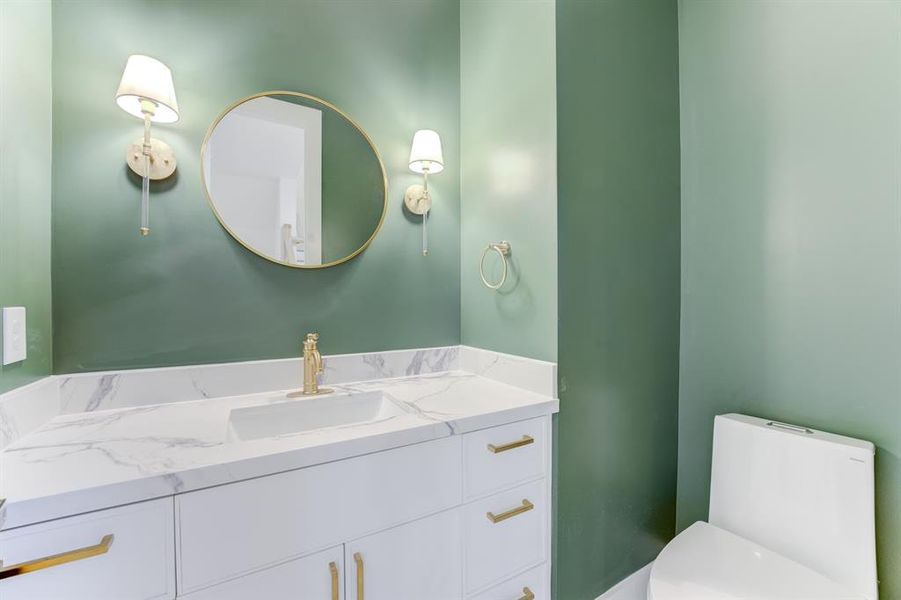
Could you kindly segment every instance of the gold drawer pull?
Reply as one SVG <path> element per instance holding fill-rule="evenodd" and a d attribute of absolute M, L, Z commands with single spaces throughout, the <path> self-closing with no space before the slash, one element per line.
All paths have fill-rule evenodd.
<path fill-rule="evenodd" d="M 497 523 L 534 509 L 534 506 L 531 502 L 526 499 L 522 499 L 522 505 L 504 512 L 497 515 L 491 512 L 487 512 L 487 518 L 493 523 Z"/>
<path fill-rule="evenodd" d="M 0 562 L 0 580 L 31 572 L 37 571 L 64 564 L 77 561 L 107 553 L 114 539 L 114 534 L 106 534 L 98 544 L 61 553 L 6 567 L 2 567 Z"/>
<path fill-rule="evenodd" d="M 517 600 L 533 600 L 535 599 L 535 595 L 528 587 L 524 587 L 523 590 L 523 596 L 522 596 Z"/>
<path fill-rule="evenodd" d="M 497 446 L 493 444 L 487 444 L 488 450 L 493 453 L 499 453 L 521 447 L 534 443 L 535 440 L 531 436 L 525 435 L 519 440 Z"/>
<path fill-rule="evenodd" d="M 337 566 L 335 562 L 330 562 L 329 567 L 331 578 L 331 600 L 339 600 L 339 590 L 338 571 Z"/>
<path fill-rule="evenodd" d="M 360 553 L 358 552 L 353 555 L 356 566 L 357 592 L 357 600 L 364 600 L 364 566 L 363 559 Z"/>

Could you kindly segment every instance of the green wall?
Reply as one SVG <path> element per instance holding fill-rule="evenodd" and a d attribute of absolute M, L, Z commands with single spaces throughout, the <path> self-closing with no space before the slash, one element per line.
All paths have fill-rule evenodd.
<path fill-rule="evenodd" d="M 461 304 L 462 342 L 468 345 L 552 361 L 557 359 L 557 288 L 555 56 L 554 0 L 461 0 L 461 156 L 463 169 L 461 220 Z M 509 241 L 512 249 L 508 282 L 498 293 L 487 288 L 481 282 L 478 267 L 483 249 L 490 241 Z M 484 263 L 492 278 L 499 275 L 497 256 L 493 256 Z"/>
<path fill-rule="evenodd" d="M 877 533 L 882 598 L 901 598 L 901 310 L 901 39 L 901 3 L 890 1 L 684 1 L 680 4 L 683 210 L 682 217 L 682 331 L 679 448 L 678 528 L 707 517 L 713 416 L 733 411 L 786 421 L 871 440 L 877 445 Z"/>
<path fill-rule="evenodd" d="M 27 383 L 50 373 L 52 356 L 50 248 L 51 206 L 50 166 L 51 154 L 51 7 L 49 1 L 1 0 L 0 5 L 0 148 L 0 306 L 25 306 L 27 311 L 27 360 L 0 367 L 0 393 Z"/>
<path fill-rule="evenodd" d="M 384 180 L 382 171 L 370 145 L 353 126 L 334 111 L 323 111 L 323 122 L 321 192 L 323 201 L 321 205 L 321 237 L 323 262 L 339 260 L 357 251 L 362 243 L 369 238 L 378 226 L 383 210 L 383 198 Z M 348 175 L 347 164 L 354 164 L 353 176 Z"/>
<path fill-rule="evenodd" d="M 137 0 L 125 3 L 114 0 L 56 1 L 53 6 L 53 227 L 54 369 L 59 372 L 297 356 L 303 332 L 320 330 L 324 353 L 351 352 L 460 343 L 459 139 L 459 3 L 455 0 L 371 2 L 366 0 L 274 2 Z M 221 228 L 206 203 L 200 184 L 199 150 L 206 128 L 228 102 L 269 88 L 305 91 L 337 104 L 363 126 L 382 153 L 390 183 L 388 220 L 370 248 L 354 261 L 321 271 L 300 271 L 270 263 L 245 250 Z M 127 55 L 145 53 L 163 60 L 172 68 L 181 111 L 180 122 L 154 128 L 154 135 L 172 144 L 179 162 L 175 178 L 152 186 L 151 235 L 143 239 L 137 234 L 140 188 L 125 166 L 124 148 L 141 134 L 141 122 L 118 109 L 113 98 Z M 433 181 L 435 205 L 431 222 L 431 254 L 423 259 L 419 250 L 419 228 L 402 213 L 403 190 L 418 178 L 406 168 L 412 132 L 427 126 L 442 133 L 447 169 Z"/>
<path fill-rule="evenodd" d="M 678 402 L 680 202 L 677 7 L 675 0 L 557 0 L 557 104 L 559 204 L 559 349 L 561 410 L 557 422 L 557 531 L 555 588 L 557 600 L 586 600 L 594 598 L 623 578 L 650 562 L 674 533 Z"/>

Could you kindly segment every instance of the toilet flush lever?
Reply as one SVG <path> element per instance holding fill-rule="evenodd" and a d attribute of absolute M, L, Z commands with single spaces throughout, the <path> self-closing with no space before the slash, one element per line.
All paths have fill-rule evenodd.
<path fill-rule="evenodd" d="M 799 433 L 812 434 L 815 432 L 810 429 L 805 427 L 779 422 L 774 421 L 770 421 L 765 425 L 772 427 L 779 428 Z"/>

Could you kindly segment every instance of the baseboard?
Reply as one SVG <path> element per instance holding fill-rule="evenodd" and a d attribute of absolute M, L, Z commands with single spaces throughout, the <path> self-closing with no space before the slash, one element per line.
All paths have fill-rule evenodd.
<path fill-rule="evenodd" d="M 652 562 L 625 578 L 595 600 L 647 600 L 647 589 L 650 572 L 653 562 Z"/>

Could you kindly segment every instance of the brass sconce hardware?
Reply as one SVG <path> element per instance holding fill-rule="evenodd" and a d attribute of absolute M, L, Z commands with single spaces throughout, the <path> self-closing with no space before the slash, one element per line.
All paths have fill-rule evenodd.
<path fill-rule="evenodd" d="M 129 146 L 126 151 L 126 160 L 129 168 L 142 178 L 141 223 L 139 231 L 142 236 L 149 236 L 149 183 L 151 179 L 156 180 L 164 179 L 172 175 L 176 168 L 176 161 L 173 150 L 165 143 L 150 136 L 151 122 L 171 123 L 178 120 L 178 107 L 171 72 L 166 65 L 154 58 L 142 55 L 133 55 L 128 58 L 116 96 L 116 102 L 124 111 L 144 121 L 144 136 Z"/>
<path fill-rule="evenodd" d="M 419 130 L 414 134 L 409 161 L 409 167 L 411 171 L 423 175 L 423 185 L 415 184 L 407 188 L 404 199 L 405 205 L 410 212 L 423 217 L 422 240 L 422 255 L 426 256 L 428 252 L 427 221 L 432 203 L 431 197 L 428 187 L 428 178 L 430 174 L 440 173 L 444 168 L 444 161 L 440 137 L 438 133 L 432 130 Z"/>

